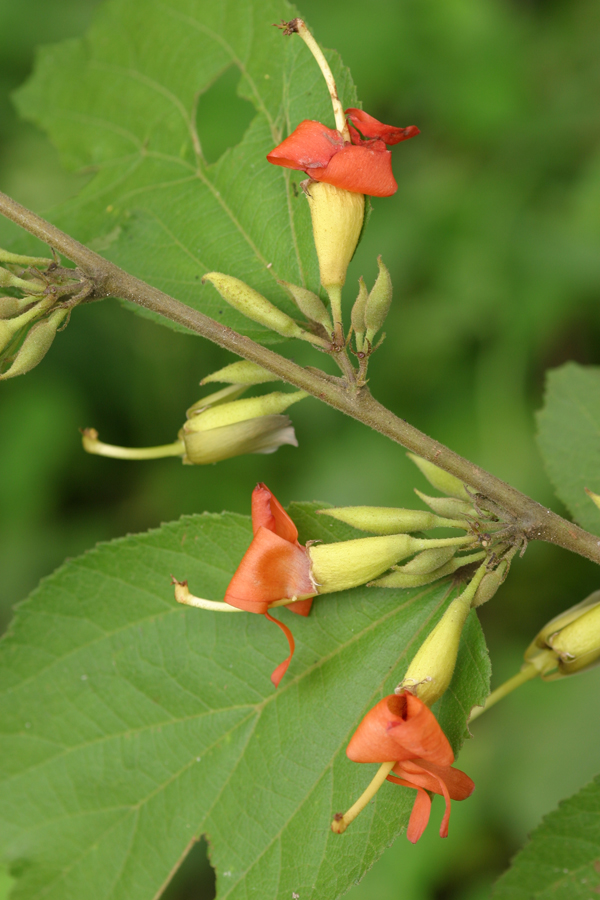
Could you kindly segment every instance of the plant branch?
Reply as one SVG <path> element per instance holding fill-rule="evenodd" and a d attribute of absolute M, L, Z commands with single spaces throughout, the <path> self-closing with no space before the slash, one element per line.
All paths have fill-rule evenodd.
<path fill-rule="evenodd" d="M 341 378 L 334 378 L 312 367 L 304 368 L 210 318 L 127 273 L 7 196 L 0 192 L 0 212 L 8 218 L 61 253 L 77 265 L 94 285 L 89 300 L 112 296 L 127 300 L 152 311 L 210 340 L 224 348 L 269 370 L 284 380 L 370 427 L 452 474 L 503 509 L 528 540 L 541 540 L 553 543 L 600 564 L 600 539 L 562 518 L 491 474 L 465 459 L 396 416 L 373 398 L 367 387 L 358 388 Z"/>

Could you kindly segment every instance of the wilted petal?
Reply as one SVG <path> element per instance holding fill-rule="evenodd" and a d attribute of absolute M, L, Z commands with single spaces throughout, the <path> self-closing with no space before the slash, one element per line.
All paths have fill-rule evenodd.
<path fill-rule="evenodd" d="M 270 621 L 276 624 L 285 634 L 289 644 L 290 652 L 289 657 L 277 666 L 271 675 L 271 680 L 276 689 L 287 670 L 292 659 L 295 648 L 295 642 L 290 630 L 286 625 L 277 619 L 273 618 L 270 614 L 265 613 L 265 617 Z"/>
<path fill-rule="evenodd" d="M 235 456 L 253 453 L 265 454 L 274 452 L 283 444 L 298 445 L 290 419 L 283 415 L 268 415 L 253 418 L 201 431 L 194 431 L 186 424 L 179 434 L 185 445 L 184 463 L 200 465 L 221 461 Z"/>
<path fill-rule="evenodd" d="M 288 168 L 306 171 L 315 167 L 324 167 L 337 152 L 343 148 L 344 140 L 339 132 L 313 120 L 304 120 L 297 127 L 286 139 L 267 155 L 267 159 L 270 163 Z"/>
<path fill-rule="evenodd" d="M 360 143 L 361 139 L 360 134 L 367 138 L 378 138 L 386 144 L 391 146 L 417 135 L 421 132 L 416 126 L 396 127 L 382 123 L 364 111 L 349 107 L 345 112 L 350 121 L 360 133 L 359 135 L 350 125 L 352 143 Z"/>
<path fill-rule="evenodd" d="M 390 196 L 396 192 L 397 184 L 392 172 L 391 155 L 382 141 L 376 141 L 371 144 L 358 146 L 346 144 L 342 150 L 334 155 L 324 168 L 311 168 L 309 173 L 314 180 L 327 183 L 342 189 L 371 196 Z"/>

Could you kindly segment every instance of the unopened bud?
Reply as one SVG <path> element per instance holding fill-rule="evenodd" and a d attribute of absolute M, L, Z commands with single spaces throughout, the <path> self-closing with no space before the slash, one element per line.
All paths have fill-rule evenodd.
<path fill-rule="evenodd" d="M 28 267 L 44 268 L 44 269 L 51 265 L 54 261 L 53 259 L 28 256 L 12 253 L 0 248 L 0 262 Z"/>
<path fill-rule="evenodd" d="M 449 527 L 468 528 L 468 523 L 462 521 L 445 519 L 429 511 L 404 509 L 398 509 L 383 507 L 357 507 L 332 508 L 319 510 L 319 514 L 330 516 L 359 529 L 379 534 L 390 534 L 407 533 L 441 527 Z"/>
<path fill-rule="evenodd" d="M 40 281 L 27 280 L 20 278 L 5 268 L 0 267 L 0 287 L 8 287 L 15 288 L 29 292 L 42 293 L 45 289 L 45 284 Z"/>
<path fill-rule="evenodd" d="M 34 320 L 40 316 L 41 311 L 37 305 L 22 314 L 10 319 L 0 319 L 0 353 L 7 349 L 11 343 L 19 334 L 24 329 Z"/>
<path fill-rule="evenodd" d="M 202 283 L 209 282 L 216 288 L 225 301 L 248 318 L 286 337 L 307 339 L 307 334 L 293 319 L 273 305 L 270 301 L 242 281 L 232 276 L 216 272 L 212 272 L 205 275 L 202 279 Z"/>
<path fill-rule="evenodd" d="M 211 406 L 188 419 L 183 428 L 186 435 L 196 432 L 203 432 L 262 416 L 278 415 L 282 413 L 290 406 L 308 395 L 302 391 L 290 393 L 275 392 L 258 397 L 254 397 Z"/>
<path fill-rule="evenodd" d="M 344 285 L 348 266 L 354 254 L 363 227 L 365 203 L 364 195 L 348 191 L 323 182 L 309 184 L 307 195 L 311 213 L 315 245 L 319 262 L 321 282 L 325 288 L 336 287 L 340 288 Z"/>
<path fill-rule="evenodd" d="M 440 620 L 427 637 L 412 660 L 401 684 L 395 691 L 409 690 L 430 707 L 444 694 L 451 682 L 455 667 L 463 627 L 471 608 L 471 602 L 485 571 L 482 565 L 471 582 L 462 594 L 451 602 Z"/>
<path fill-rule="evenodd" d="M 247 360 L 240 360 L 210 374 L 201 380 L 200 384 L 202 385 L 213 382 L 243 385 L 254 385 L 282 380 L 277 376 L 255 363 Z"/>
<path fill-rule="evenodd" d="M 432 583 L 444 577 L 454 574 L 458 569 L 483 560 L 486 555 L 485 550 L 484 551 L 460 557 L 454 557 L 444 564 L 428 573 L 418 574 L 407 570 L 413 561 L 401 567 L 394 567 L 394 571 L 374 581 L 370 582 L 368 586 L 388 588 L 405 588 L 421 586 Z"/>
<path fill-rule="evenodd" d="M 37 302 L 37 298 L 29 296 L 21 298 L 17 298 L 9 296 L 0 296 L 0 319 L 8 319 L 16 316 L 33 303 Z"/>
<path fill-rule="evenodd" d="M 204 431 L 186 432 L 185 427 L 180 430 L 179 436 L 185 445 L 184 464 L 202 465 L 213 463 L 244 454 L 266 454 L 273 453 L 284 444 L 298 446 L 293 426 L 289 418 L 283 415 L 267 415 L 241 421 Z"/>
<path fill-rule="evenodd" d="M 463 483 L 457 478 L 429 461 L 409 452 L 406 456 L 414 462 L 431 485 L 448 496 L 465 501 L 470 502 L 470 498 Z"/>
<path fill-rule="evenodd" d="M 472 604 L 474 608 L 482 605 L 492 599 L 500 587 L 505 581 L 510 569 L 511 559 L 505 558 L 491 571 L 486 572 L 475 594 Z"/>
<path fill-rule="evenodd" d="M 371 344 L 376 333 L 382 328 L 390 308 L 392 297 L 392 284 L 388 269 L 383 263 L 381 256 L 378 256 L 379 273 L 374 286 L 370 293 L 366 302 L 364 316 L 366 328 L 366 341 Z"/>
<path fill-rule="evenodd" d="M 592 491 L 588 487 L 584 488 L 584 489 L 587 494 L 592 502 L 596 505 L 596 507 L 600 508 L 600 495 Z"/>
<path fill-rule="evenodd" d="M 208 408 L 230 402 L 236 399 L 248 389 L 248 385 L 239 384 L 235 383 L 212 394 L 206 396 L 195 403 L 185 412 L 188 419 L 194 417 Z"/>
<path fill-rule="evenodd" d="M 4 380 L 24 374 L 36 366 L 45 356 L 54 340 L 58 328 L 69 313 L 67 309 L 57 309 L 46 318 L 32 326 L 18 351 L 10 368 L 0 376 L 0 380 Z"/>
<path fill-rule="evenodd" d="M 580 603 L 548 622 L 538 634 L 525 653 L 526 662 L 533 662 L 549 648 L 555 655 L 542 671 L 542 676 L 549 680 L 583 671 L 600 663 L 600 591 L 596 591 Z"/>
<path fill-rule="evenodd" d="M 362 352 L 364 347 L 364 338 L 366 329 L 365 320 L 365 308 L 368 296 L 366 285 L 362 275 L 359 279 L 359 292 L 351 312 L 351 324 L 356 337 L 356 348 L 358 352 Z"/>
<path fill-rule="evenodd" d="M 438 515 L 450 518 L 472 518 L 477 517 L 477 512 L 473 506 L 468 502 L 450 497 L 432 497 L 427 495 L 415 488 L 414 490 L 418 497 Z"/>
<path fill-rule="evenodd" d="M 448 563 L 453 558 L 456 551 L 454 547 L 439 547 L 425 550 L 418 554 L 410 561 L 401 567 L 401 571 L 406 573 L 422 575 L 431 573 Z"/>
<path fill-rule="evenodd" d="M 330 315 L 320 298 L 313 292 L 305 288 L 291 284 L 285 281 L 279 282 L 292 298 L 302 313 L 310 320 L 321 324 L 328 334 L 332 333 L 333 327 Z"/>

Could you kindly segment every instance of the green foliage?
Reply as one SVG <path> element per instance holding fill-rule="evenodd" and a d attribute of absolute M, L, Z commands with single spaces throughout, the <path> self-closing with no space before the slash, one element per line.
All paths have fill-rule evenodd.
<path fill-rule="evenodd" d="M 600 776 L 572 797 L 560 803 L 559 808 L 546 816 L 539 827 L 534 831 L 528 844 L 516 857 L 510 870 L 500 878 L 493 893 L 493 900 L 588 900 L 600 892 Z"/>
<path fill-rule="evenodd" d="M 287 651 L 280 632 L 258 615 L 221 614 L 177 606 L 168 574 L 189 579 L 192 591 L 219 600 L 251 537 L 250 520 L 234 514 L 201 515 L 103 545 L 59 569 L 22 605 L 2 646 L 2 786 L 0 804 L 3 850 L 19 880 L 13 898 L 27 900 L 42 891 L 48 900 L 146 899 L 154 897 L 195 840 L 206 833 L 217 872 L 218 897 L 289 897 L 293 891 L 313 900 L 338 897 L 369 867 L 406 824 L 415 792 L 388 785 L 342 838 L 328 830 L 333 814 L 348 807 L 368 783 L 376 767 L 351 764 L 343 750 L 364 712 L 400 681 L 410 659 L 446 604 L 448 585 L 409 591 L 358 590 L 317 600 L 307 620 L 282 610 L 298 641 L 294 660 L 278 692 L 273 689 L 268 676 Z M 483 638 L 474 612 L 464 637 L 453 683 L 437 714 L 456 750 L 464 740 L 466 715 L 487 693 L 489 666 Z M 345 538 L 353 533 L 346 525 L 314 516 L 315 504 L 292 507 L 303 540 Z"/>
<path fill-rule="evenodd" d="M 576 520 L 587 530 L 600 534 L 600 511 L 585 493 L 585 487 L 600 494 L 600 368 L 580 366 L 574 363 L 569 363 L 548 373 L 544 408 L 537 415 L 539 432 L 538 441 L 548 473 L 555 487 L 558 496 L 568 508 Z"/>
<path fill-rule="evenodd" d="M 127 270 L 224 323 L 261 340 L 280 340 L 227 307 L 211 285 L 201 287 L 200 280 L 208 271 L 222 271 L 242 279 L 292 314 L 295 308 L 276 281 L 282 279 L 318 290 L 319 281 L 308 207 L 298 183 L 306 176 L 267 164 L 266 154 L 305 117 L 332 123 L 332 108 L 321 73 L 301 39 L 284 37 L 272 24 L 297 15 L 285 0 L 229 0 L 215 4 L 209 0 L 155 0 L 142 4 L 126 0 L 113 0 L 102 6 L 85 40 L 72 40 L 40 50 L 35 76 L 16 96 L 21 113 L 44 127 L 59 148 L 64 162 L 72 168 L 90 167 L 96 174 L 74 202 L 65 204 L 55 219 L 81 240 L 99 250 Z M 211 164 L 205 158 L 200 140 L 203 94 L 230 69 L 235 70 L 238 95 L 253 105 L 256 112 L 240 143 Z M 336 53 L 329 56 L 345 106 L 357 105 L 354 88 Z"/>

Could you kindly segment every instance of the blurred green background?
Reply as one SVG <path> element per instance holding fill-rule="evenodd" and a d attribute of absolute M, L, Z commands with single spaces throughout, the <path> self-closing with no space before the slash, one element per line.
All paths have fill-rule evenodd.
<path fill-rule="evenodd" d="M 382 120 L 397 125 L 418 124 L 423 134 L 393 151 L 399 190 L 393 199 L 376 199 L 369 228 L 350 268 L 346 300 L 349 305 L 358 276 L 374 281 L 378 252 L 390 268 L 396 291 L 385 342 L 370 365 L 373 394 L 399 415 L 560 513 L 535 445 L 533 412 L 542 404 L 544 371 L 571 358 L 584 364 L 600 364 L 600 6 L 593 0 L 380 0 L 366 6 L 361 0 L 305 0 L 300 9 L 323 45 L 337 48 L 351 70 L 365 109 Z M 0 389 L 0 625 L 8 626 L 12 606 L 60 563 L 101 541 L 152 527 L 186 513 L 227 509 L 247 513 L 254 482 L 264 480 L 282 501 L 321 499 L 337 504 L 413 505 L 412 487 L 426 487 L 399 447 L 310 399 L 291 410 L 301 448 L 284 447 L 273 456 L 249 456 L 206 468 L 184 467 L 175 459 L 136 464 L 89 457 L 82 452 L 77 428 L 94 425 L 106 441 L 136 446 L 170 442 L 183 422 L 185 408 L 200 397 L 199 379 L 233 358 L 201 339 L 176 334 L 133 315 L 112 300 L 79 309 L 42 364 L 27 377 L 7 382 Z M 430 829 L 416 848 L 401 838 L 350 895 L 355 900 L 478 900 L 489 895 L 490 885 L 542 815 L 598 772 L 600 671 L 552 685 L 530 684 L 473 725 L 474 738 L 461 753 L 460 765 L 476 780 L 477 792 L 468 803 L 454 805 L 449 839 L 441 843 L 435 831 L 442 809 L 436 800 Z M 64 172 L 52 146 L 34 127 L 17 119 L 9 95 L 30 73 L 36 45 L 83 34 L 99 0 L 0 0 L 0 189 L 42 214 L 78 190 L 90 174 Z M 491 649 L 495 685 L 518 669 L 522 650 L 542 623 L 599 586 L 593 565 L 550 546 L 533 545 L 481 618 Z M 228 75 L 203 98 L 200 128 L 211 160 L 239 139 L 252 111 L 235 94 L 236 80 Z M 170 900 L 202 900 L 214 891 L 204 845 L 199 845 L 165 894 Z M 294 350 L 297 360 L 308 361 L 307 352 Z"/>

